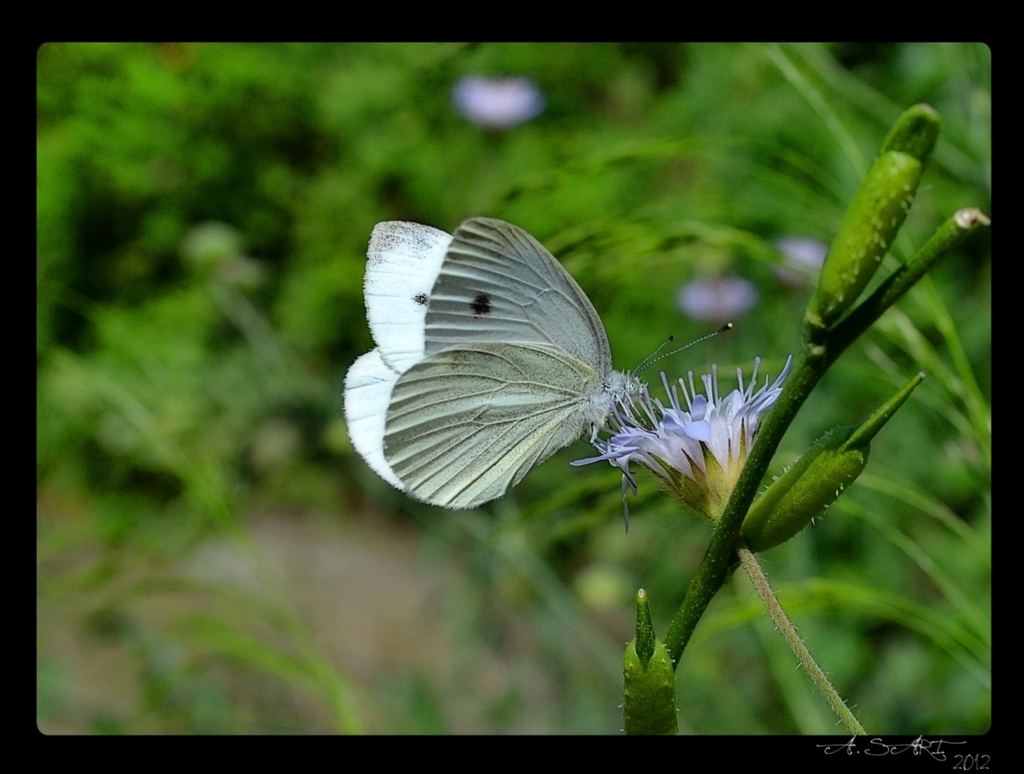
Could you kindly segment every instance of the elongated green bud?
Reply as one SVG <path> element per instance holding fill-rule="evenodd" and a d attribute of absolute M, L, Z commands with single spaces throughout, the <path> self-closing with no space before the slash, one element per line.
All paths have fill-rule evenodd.
<path fill-rule="evenodd" d="M 923 379 L 925 374 L 919 373 L 859 427 L 847 426 L 833 428 L 815 442 L 809 450 L 753 503 L 743 524 L 742 533 L 748 547 L 755 552 L 767 550 L 789 539 L 822 514 L 859 475 L 867 464 L 870 442 Z"/>
<path fill-rule="evenodd" d="M 780 544 L 795 535 L 815 518 L 820 516 L 860 474 L 867 464 L 868 448 L 847 450 L 843 446 L 856 429 L 853 425 L 833 428 L 818 440 L 799 461 L 777 480 L 753 504 L 743 524 L 743 535 L 749 548 L 757 553 Z"/>
<path fill-rule="evenodd" d="M 808 338 L 814 340 L 852 306 L 872 277 L 903 223 L 913 201 L 924 166 L 938 137 L 940 126 L 939 116 L 929 105 L 913 106 L 901 116 L 883 143 L 879 154 L 850 205 L 833 240 L 819 279 L 819 286 L 807 309 L 805 320 Z"/>
<path fill-rule="evenodd" d="M 636 637 L 627 645 L 624 657 L 623 713 L 625 734 L 678 734 L 678 725 L 675 700 L 675 676 L 670 657 L 665 647 L 655 636 L 646 593 L 642 588 L 637 593 L 637 618 Z"/>

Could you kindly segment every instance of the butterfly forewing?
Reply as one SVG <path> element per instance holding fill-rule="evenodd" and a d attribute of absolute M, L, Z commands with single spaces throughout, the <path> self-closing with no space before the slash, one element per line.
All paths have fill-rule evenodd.
<path fill-rule="evenodd" d="M 530 343 L 552 346 L 591 366 L 602 376 L 611 370 L 611 354 L 603 325 L 592 305 L 576 282 L 543 246 L 523 229 L 503 221 L 485 218 L 471 218 L 457 228 L 432 292 L 426 319 L 426 354 L 430 355 L 449 347 L 472 342 Z"/>
<path fill-rule="evenodd" d="M 509 488 L 519 482 L 528 470 L 580 436 L 584 428 L 581 394 L 596 390 L 597 375 L 589 365 L 551 346 L 483 343 L 450 348 L 428 357 L 402 374 L 392 393 L 383 446 L 387 462 L 411 493 L 427 502 L 454 508 L 469 508 L 500 496 Z"/>
<path fill-rule="evenodd" d="M 400 221 L 390 221 L 376 225 L 372 231 L 368 249 L 364 288 L 367 316 L 372 335 L 385 361 L 400 372 L 422 359 L 425 353 L 425 321 L 431 290 L 438 276 L 452 237 L 446 232 L 424 225 Z"/>

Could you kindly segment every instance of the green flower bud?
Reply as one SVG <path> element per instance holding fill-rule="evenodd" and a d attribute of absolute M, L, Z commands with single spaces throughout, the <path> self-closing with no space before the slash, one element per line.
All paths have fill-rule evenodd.
<path fill-rule="evenodd" d="M 843 490 L 857 478 L 867 464 L 868 448 L 846 450 L 845 444 L 857 428 L 850 426 L 833 428 L 820 438 L 800 460 L 776 481 L 753 504 L 743 524 L 743 534 L 749 548 L 757 553 L 780 544 L 795 535 L 815 518 L 821 516 L 830 504 L 836 500 Z"/>
<path fill-rule="evenodd" d="M 625 733 L 646 735 L 669 734 L 678 734 L 678 724 L 675 700 L 675 675 L 671 659 L 666 648 L 655 636 L 646 593 L 641 588 L 637 594 L 637 618 L 636 637 L 627 645 L 624 657 L 623 713 Z"/>
<path fill-rule="evenodd" d="M 940 117 L 929 105 L 916 105 L 904 113 L 884 141 L 879 155 L 869 171 L 849 207 L 834 238 L 820 275 L 818 288 L 807 309 L 805 320 L 813 340 L 815 331 L 825 331 L 855 302 L 872 277 L 903 223 L 913 201 L 924 166 L 937 139 L 940 127 Z"/>
<path fill-rule="evenodd" d="M 847 426 L 834 428 L 817 440 L 803 457 L 779 478 L 753 503 L 743 524 L 742 533 L 748 547 L 755 552 L 763 551 L 785 542 L 822 514 L 860 474 L 867 463 L 870 441 L 903 403 L 925 376 L 919 373 L 859 427 Z"/>

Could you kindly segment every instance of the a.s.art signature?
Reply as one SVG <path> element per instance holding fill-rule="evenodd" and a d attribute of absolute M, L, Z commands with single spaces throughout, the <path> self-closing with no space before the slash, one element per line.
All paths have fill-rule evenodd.
<path fill-rule="evenodd" d="M 847 755 L 851 755 L 863 753 L 868 756 L 897 755 L 908 752 L 916 756 L 924 754 L 938 761 L 950 760 L 955 764 L 952 769 L 961 771 L 980 770 L 987 770 L 991 756 L 984 754 L 956 754 L 945 750 L 949 745 L 964 744 L 964 741 L 951 741 L 940 739 L 928 739 L 920 736 L 911 742 L 891 744 L 884 742 L 881 738 L 860 739 L 863 749 L 858 746 L 858 737 L 851 737 L 845 744 L 817 745 L 827 756 L 845 751 Z"/>

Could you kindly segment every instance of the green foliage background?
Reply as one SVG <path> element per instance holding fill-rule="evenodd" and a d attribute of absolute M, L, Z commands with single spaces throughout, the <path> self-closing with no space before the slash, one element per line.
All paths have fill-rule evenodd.
<path fill-rule="evenodd" d="M 960 206 L 990 207 L 990 54 L 983 45 L 689 45 L 535 44 L 157 45 L 59 44 L 38 52 L 37 241 L 38 725 L 47 733 L 463 732 L 614 733 L 620 729 L 621 648 L 632 635 L 634 591 L 646 588 L 661 635 L 706 547 L 709 529 L 642 475 L 629 535 L 623 535 L 618 474 L 602 466 L 571 470 L 566 463 L 591 454 L 582 442 L 545 463 L 504 499 L 476 512 L 449 512 L 412 502 L 378 479 L 349 447 L 341 412 L 341 385 L 348 365 L 371 346 L 361 291 L 366 242 L 375 222 L 404 218 L 452 231 L 464 218 L 482 214 L 515 222 L 549 246 L 585 288 L 605 322 L 618 368 L 632 368 L 670 334 L 688 341 L 712 327 L 680 316 L 676 288 L 699 275 L 735 273 L 756 283 L 761 300 L 736 330 L 659 363 L 672 379 L 717 363 L 724 388 L 759 355 L 773 377 L 797 346 L 800 318 L 811 289 L 780 282 L 776 239 L 793 234 L 828 241 L 884 134 L 906 106 L 926 101 L 942 114 L 944 132 L 890 263 L 905 257 Z M 815 526 L 765 555 L 766 569 L 810 647 L 870 733 L 981 733 L 990 725 L 990 246 L 983 234 L 974 236 L 837 364 L 792 427 L 777 461 L 780 469 L 834 424 L 856 424 L 918 369 L 930 376 L 874 444 L 867 472 Z M 773 630 L 745 579 L 737 575 L 712 604 L 678 670 L 680 729 L 692 733 L 833 733 L 835 723 Z M 450 92 L 460 75 L 530 75 L 547 95 L 543 115 L 506 132 L 484 132 L 454 111 Z"/>

